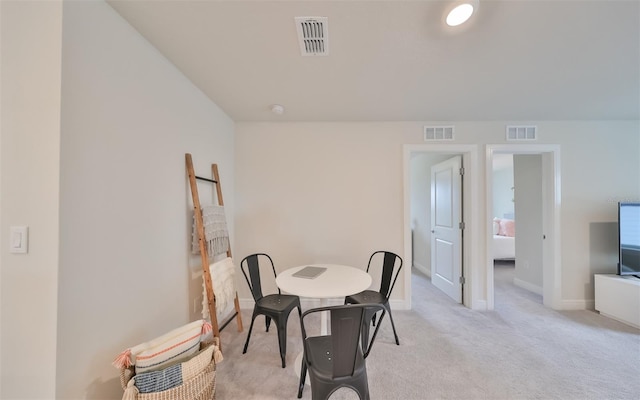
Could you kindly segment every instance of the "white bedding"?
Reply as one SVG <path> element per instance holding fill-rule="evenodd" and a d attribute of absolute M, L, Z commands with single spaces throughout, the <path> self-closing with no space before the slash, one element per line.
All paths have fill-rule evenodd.
<path fill-rule="evenodd" d="M 498 235 L 493 235 L 493 259 L 515 259 L 515 237 L 511 237 Z"/>

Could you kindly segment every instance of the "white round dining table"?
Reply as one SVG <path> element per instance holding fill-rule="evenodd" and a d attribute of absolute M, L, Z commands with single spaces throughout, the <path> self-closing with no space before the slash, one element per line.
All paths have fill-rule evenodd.
<path fill-rule="evenodd" d="M 332 298 L 341 298 L 358 293 L 369 288 L 372 282 L 371 276 L 364 270 L 354 267 L 342 265 L 330 264 L 310 264 L 302 266 L 293 267 L 279 273 L 276 278 L 276 284 L 282 291 L 302 297 L 320 299 L 320 307 L 328 306 L 328 300 Z M 312 278 L 304 278 L 293 275 L 306 267 L 315 267 L 326 268 L 321 274 Z M 321 312 L 321 325 L 320 334 L 325 336 L 328 332 L 327 325 L 327 312 Z M 297 358 L 295 364 L 296 373 L 299 377 L 300 366 L 302 361 L 302 352 Z"/>
<path fill-rule="evenodd" d="M 325 299 L 342 297 L 355 294 L 364 290 L 368 289 L 372 281 L 371 276 L 363 270 L 355 267 L 331 264 L 311 264 L 291 268 L 279 273 L 276 279 L 276 283 L 280 289 L 289 293 L 303 297 Z M 302 278 L 293 275 L 306 267 L 313 267 L 326 268 L 326 270 L 317 276 L 312 278 Z"/>

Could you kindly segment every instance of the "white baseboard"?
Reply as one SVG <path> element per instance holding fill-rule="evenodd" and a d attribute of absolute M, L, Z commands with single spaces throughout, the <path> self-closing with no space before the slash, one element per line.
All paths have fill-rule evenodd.
<path fill-rule="evenodd" d="M 414 263 L 413 266 L 415 268 L 422 273 L 424 273 L 426 276 L 431 277 L 431 272 L 430 268 L 427 268 L 427 267 L 417 263 Z"/>
<path fill-rule="evenodd" d="M 543 296 L 543 288 L 539 286 L 531 284 L 531 283 L 515 278 L 514 279 L 514 285 L 537 294 L 541 296 Z"/>
<path fill-rule="evenodd" d="M 574 300 L 561 300 L 560 310 L 594 310 L 595 306 L 595 300 L 574 299 Z M 514 278 L 514 285 L 518 286 L 526 290 L 530 291 L 539 295 L 543 297 L 543 288 L 532 284 L 525 281 Z"/>
<path fill-rule="evenodd" d="M 390 299 L 389 302 L 390 306 L 392 310 L 408 310 L 410 309 L 409 304 L 405 301 L 401 299 Z"/>
<path fill-rule="evenodd" d="M 593 310 L 595 305 L 594 300 L 562 300 L 561 310 Z M 395 310 L 408 310 L 410 308 L 404 300 L 400 299 L 390 299 L 390 307 Z M 320 301 L 318 300 L 301 298 L 301 303 L 302 309 L 305 310 L 320 306 Z M 240 308 L 243 310 L 253 310 L 255 302 L 250 298 L 246 298 L 244 299 L 239 299 Z M 483 300 L 475 300 L 473 303 L 471 309 L 481 311 L 487 310 L 487 303 Z M 338 305 L 343 304 L 344 299 L 337 298 L 333 299 L 329 299 L 329 305 Z M 524 288 L 528 290 L 532 289 Z"/>
<path fill-rule="evenodd" d="M 562 310 L 595 310 L 595 300 L 584 300 L 576 299 L 574 300 L 562 300 L 561 304 Z"/>
<path fill-rule="evenodd" d="M 594 300 L 563 300 L 561 304 L 561 310 L 593 310 L 595 306 Z M 390 299 L 390 305 L 392 309 L 402 310 L 406 310 L 410 309 L 404 300 L 400 299 Z M 253 310 L 255 302 L 252 298 L 245 298 L 243 299 L 239 299 L 240 308 L 243 310 Z M 301 303 L 303 310 L 320 306 L 320 301 L 318 300 L 302 298 Z M 485 300 L 475 300 L 472 305 L 472 310 L 487 310 L 487 304 Z M 329 305 L 338 305 L 343 304 L 343 299 L 335 298 L 337 299 L 329 299 Z M 525 289 L 533 291 L 534 290 L 524 287 Z"/>
<path fill-rule="evenodd" d="M 477 299 L 472 301 L 472 306 L 470 307 L 472 310 L 481 311 L 487 311 L 488 307 L 487 302 L 488 301 L 484 300 Z"/>
<path fill-rule="evenodd" d="M 239 298 L 239 300 L 240 308 L 243 310 L 247 309 L 249 310 L 253 310 L 255 303 L 255 301 L 251 298 Z"/>
<path fill-rule="evenodd" d="M 306 310 L 311 308 L 320 307 L 320 300 L 318 299 L 301 298 L 300 300 L 302 309 Z M 245 298 L 243 299 L 239 299 L 240 308 L 243 310 L 253 310 L 255 302 L 252 298 Z M 328 301 L 328 305 L 332 306 L 335 305 L 340 305 L 344 304 L 344 298 L 329 298 Z"/>

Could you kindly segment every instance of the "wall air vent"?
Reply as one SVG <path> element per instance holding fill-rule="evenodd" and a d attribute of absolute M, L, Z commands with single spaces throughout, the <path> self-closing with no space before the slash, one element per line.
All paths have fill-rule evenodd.
<path fill-rule="evenodd" d="M 506 141 L 533 141 L 537 140 L 537 126 L 506 126 Z"/>
<path fill-rule="evenodd" d="M 454 126 L 424 126 L 424 141 L 440 141 L 444 140 L 449 141 L 454 140 Z"/>
<path fill-rule="evenodd" d="M 295 17 L 295 21 L 296 25 L 301 53 L 304 56 L 317 56 L 328 55 L 329 50 L 328 35 L 328 17 Z"/>

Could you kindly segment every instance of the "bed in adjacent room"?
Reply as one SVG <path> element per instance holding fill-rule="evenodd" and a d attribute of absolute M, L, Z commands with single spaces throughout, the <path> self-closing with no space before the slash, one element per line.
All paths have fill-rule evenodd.
<path fill-rule="evenodd" d="M 501 218 L 494 218 L 493 223 L 493 256 L 494 260 L 510 260 L 515 259 L 515 221 L 511 219 Z"/>

